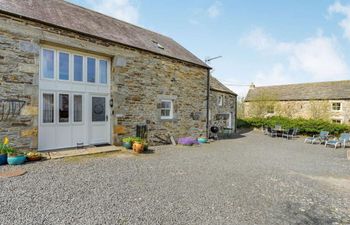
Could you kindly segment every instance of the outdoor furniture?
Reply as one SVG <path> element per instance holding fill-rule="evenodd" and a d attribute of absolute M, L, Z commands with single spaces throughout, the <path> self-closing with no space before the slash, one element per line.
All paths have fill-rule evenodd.
<path fill-rule="evenodd" d="M 313 144 L 317 142 L 320 142 L 320 144 L 325 143 L 328 139 L 329 132 L 327 131 L 321 131 L 319 135 L 313 135 L 313 137 L 309 137 L 304 140 L 304 143 L 309 143 Z"/>
<path fill-rule="evenodd" d="M 272 129 L 276 134 L 277 137 L 282 137 L 284 132 L 285 132 L 285 128 L 284 130 L 281 125 L 275 125 L 275 128 Z"/>
<path fill-rule="evenodd" d="M 292 128 L 294 129 L 289 129 L 285 132 L 283 132 L 282 137 L 286 137 L 287 139 L 291 138 L 292 140 L 295 136 L 296 137 L 298 130 L 298 128 Z"/>
<path fill-rule="evenodd" d="M 273 129 L 270 127 L 268 127 L 267 130 L 268 135 L 272 137 L 276 137 L 277 136 L 277 132 Z"/>
<path fill-rule="evenodd" d="M 335 150 L 339 144 L 339 147 L 341 147 L 345 148 L 346 144 L 346 143 L 350 141 L 350 134 L 348 133 L 342 133 L 338 139 L 331 140 L 327 140 L 325 143 L 325 147 L 327 147 L 329 145 L 334 146 Z"/>

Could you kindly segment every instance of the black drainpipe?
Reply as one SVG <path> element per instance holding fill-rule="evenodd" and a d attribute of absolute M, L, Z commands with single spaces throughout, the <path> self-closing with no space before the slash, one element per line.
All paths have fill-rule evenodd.
<path fill-rule="evenodd" d="M 209 106 L 210 90 L 210 69 L 208 69 L 207 72 L 207 113 L 206 118 L 207 116 L 206 121 L 206 135 L 208 139 L 209 137 L 209 110 L 210 104 Z"/>

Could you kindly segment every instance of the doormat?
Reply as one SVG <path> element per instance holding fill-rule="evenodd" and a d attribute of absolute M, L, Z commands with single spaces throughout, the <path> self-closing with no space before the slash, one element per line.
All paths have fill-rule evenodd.
<path fill-rule="evenodd" d="M 22 169 L 10 169 L 6 171 L 0 171 L 0 178 L 7 178 L 21 176 L 27 173 L 28 172 Z"/>

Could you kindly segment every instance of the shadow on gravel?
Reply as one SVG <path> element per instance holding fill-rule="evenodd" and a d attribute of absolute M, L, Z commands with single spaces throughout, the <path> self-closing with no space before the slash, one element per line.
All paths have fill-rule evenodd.
<path fill-rule="evenodd" d="M 278 219 L 291 224 L 315 225 L 330 224 L 338 224 L 344 222 L 341 218 L 337 218 L 334 214 L 329 208 L 325 208 L 325 206 L 309 205 L 304 206 L 298 203 L 286 202 L 282 208 L 280 213 L 282 214 Z"/>

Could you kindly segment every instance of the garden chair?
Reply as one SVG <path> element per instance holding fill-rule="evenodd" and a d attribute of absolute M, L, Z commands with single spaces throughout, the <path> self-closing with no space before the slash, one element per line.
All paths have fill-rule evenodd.
<path fill-rule="evenodd" d="M 281 135 L 283 136 L 281 137 L 286 137 L 287 139 L 291 138 L 292 139 L 297 136 L 298 128 L 292 128 L 294 129 L 289 129 Z"/>
<path fill-rule="evenodd" d="M 277 136 L 277 132 L 270 127 L 267 128 L 268 135 L 272 137 L 276 137 Z"/>
<path fill-rule="evenodd" d="M 321 145 L 322 144 L 325 143 L 328 139 L 329 132 L 327 131 L 321 131 L 319 135 L 314 135 L 313 137 L 309 137 L 304 140 L 304 143 L 309 143 L 313 144 L 319 141 Z"/>
<path fill-rule="evenodd" d="M 346 144 L 346 143 L 350 141 L 350 134 L 348 133 L 342 133 L 338 139 L 331 140 L 327 140 L 325 143 L 325 147 L 327 147 L 329 145 L 334 146 L 335 150 L 339 144 L 339 147 L 341 147 L 345 148 Z"/>

